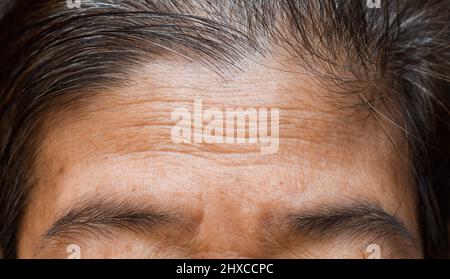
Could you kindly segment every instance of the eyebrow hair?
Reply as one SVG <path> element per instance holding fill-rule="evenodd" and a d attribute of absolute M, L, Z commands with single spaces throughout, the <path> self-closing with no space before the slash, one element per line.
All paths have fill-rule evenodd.
<path fill-rule="evenodd" d="M 60 215 L 41 238 L 39 246 L 42 250 L 48 243 L 59 238 L 71 238 L 74 234 L 82 237 L 102 236 L 108 238 L 115 237 L 114 231 L 118 230 L 122 230 L 146 235 L 153 232 L 158 228 L 164 225 L 179 225 L 180 221 L 174 214 L 170 214 L 155 207 L 147 204 L 143 206 L 137 202 L 128 200 L 123 201 L 119 201 L 101 197 L 103 198 L 93 198 L 84 200 Z"/>
<path fill-rule="evenodd" d="M 100 197 L 93 197 L 77 203 L 77 205 L 63 212 L 41 238 L 38 249 L 42 250 L 56 240 L 63 239 L 98 237 L 113 238 L 117 230 L 131 232 L 143 235 L 149 235 L 169 226 L 184 227 L 182 220 L 175 214 L 167 212 L 150 205 L 134 201 L 129 199 L 122 201 Z M 372 237 L 371 241 L 390 241 L 403 240 L 399 242 L 405 247 L 415 247 L 416 241 L 412 234 L 399 218 L 386 212 L 382 207 L 372 202 L 355 202 L 350 204 L 322 206 L 309 211 L 290 213 L 282 216 L 283 224 L 288 226 L 278 226 L 279 230 L 287 229 L 288 233 L 296 238 L 303 237 L 313 240 L 324 241 L 343 236 L 352 238 L 356 240 L 366 239 Z"/>
<path fill-rule="evenodd" d="M 377 240 L 390 240 L 400 238 L 404 240 L 408 246 L 415 246 L 416 240 L 414 236 L 397 216 L 388 213 L 380 206 L 371 202 L 355 202 L 349 205 L 323 206 L 310 212 L 304 212 L 288 214 L 287 221 L 289 232 L 298 235 L 306 236 L 311 239 L 318 240 L 330 239 L 334 237 L 345 235 L 359 239 L 367 237 L 373 237 Z"/>

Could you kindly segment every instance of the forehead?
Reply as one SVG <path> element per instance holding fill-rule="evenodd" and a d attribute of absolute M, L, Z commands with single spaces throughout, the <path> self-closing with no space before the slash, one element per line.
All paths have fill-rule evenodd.
<path fill-rule="evenodd" d="M 265 66 L 250 62 L 245 70 L 218 74 L 201 66 L 169 61 L 148 66 L 136 72 L 135 81 L 108 92 L 99 92 L 94 98 L 73 110 L 56 113 L 46 121 L 46 131 L 37 157 L 46 168 L 38 168 L 41 189 L 53 193 L 58 204 L 90 192 L 103 192 L 127 194 L 137 192 L 169 200 L 176 194 L 179 198 L 206 197 L 208 193 L 215 193 L 233 198 L 246 197 L 257 204 L 272 204 L 277 199 L 280 207 L 288 201 L 295 204 L 300 199 L 317 201 L 337 196 L 369 195 L 381 200 L 385 193 L 394 200 L 405 191 L 396 185 L 404 185 L 407 176 L 397 174 L 405 171 L 394 147 L 384 133 L 363 109 L 342 109 L 341 103 L 331 101 L 334 93 L 329 92 L 296 67 L 287 65 L 281 70 L 270 67 L 270 61 L 265 61 Z M 224 112 L 230 108 L 279 109 L 279 146 L 274 154 L 261 154 L 259 141 L 255 144 L 197 143 L 175 143 L 170 133 L 177 122 L 171 116 L 174 111 L 181 108 L 192 114 L 192 132 L 194 132 L 195 99 L 201 100 L 203 112 L 212 107 Z M 395 131 L 388 131 L 395 137 Z"/>
<path fill-rule="evenodd" d="M 301 147 L 308 147 L 312 152 L 328 149 L 357 147 L 364 142 L 366 149 L 385 144 L 386 138 L 375 120 L 371 119 L 370 113 L 357 95 L 338 91 L 334 88 L 325 87 L 324 82 L 313 78 L 297 65 L 277 62 L 272 66 L 271 60 L 265 59 L 259 62 L 249 61 L 238 69 L 216 72 L 201 65 L 177 61 L 166 61 L 152 64 L 131 73 L 132 79 L 119 88 L 115 88 L 98 92 L 82 92 L 74 109 L 68 109 L 66 104 L 58 106 L 46 121 L 44 138 L 51 139 L 96 131 L 95 136 L 111 144 L 104 147 L 112 152 L 129 152 L 142 147 L 146 150 L 157 150 L 163 148 L 175 148 L 180 151 L 213 151 L 207 153 L 217 153 L 223 149 L 230 153 L 241 153 L 243 145 L 198 144 L 193 146 L 175 144 L 170 134 L 179 119 L 174 118 L 174 112 L 182 110 L 190 115 L 193 126 L 198 117 L 203 123 L 202 129 L 212 120 L 205 115 L 212 110 L 219 111 L 222 115 L 223 129 L 227 128 L 226 118 L 229 110 L 246 112 L 251 111 L 255 112 L 255 118 L 245 119 L 249 121 L 243 129 L 249 134 L 251 121 L 267 120 L 266 126 L 270 129 L 271 111 L 279 110 L 278 129 L 285 148 L 294 148 L 288 152 L 295 152 Z M 246 154 L 251 155 L 255 149 L 248 146 Z M 260 116 L 261 111 L 267 111 L 268 117 Z M 261 130 L 261 123 L 253 128 Z M 397 137 L 393 129 L 390 136 Z M 133 144 L 128 143 L 134 139 L 139 139 Z M 237 125 L 237 118 L 232 124 Z M 312 149 L 312 144 L 318 147 Z"/>
<path fill-rule="evenodd" d="M 95 92 L 95 96 L 73 106 L 54 111 L 44 123 L 40 147 L 37 151 L 36 172 L 39 181 L 27 212 L 41 212 L 40 222 L 26 225 L 43 234 L 57 217 L 58 213 L 87 196 L 104 196 L 152 204 L 183 212 L 202 222 L 201 238 L 217 237 L 216 243 L 229 243 L 225 235 L 257 239 L 261 221 L 270 222 L 279 212 L 310 209 L 339 200 L 373 200 L 391 212 L 396 212 L 411 224 L 411 230 L 415 224 L 413 191 L 407 191 L 408 181 L 407 168 L 396 154 L 396 149 L 368 113 L 361 109 L 341 109 L 339 103 L 332 102 L 332 94 L 295 68 L 281 70 L 268 67 L 253 66 L 240 73 L 219 75 L 202 67 L 170 62 L 147 67 L 136 72 L 135 81 L 109 91 Z M 195 99 L 201 99 L 204 111 L 212 107 L 224 112 L 229 108 L 279 109 L 279 145 L 276 153 L 261 154 L 259 144 L 175 143 L 170 134 L 177 121 L 171 118 L 173 112 L 180 108 L 192 113 L 192 130 L 194 125 Z M 229 223 L 226 228 L 214 225 L 215 219 Z M 390 131 L 392 138 L 401 139 L 394 131 Z M 399 211 L 399 201 L 404 201 Z"/>

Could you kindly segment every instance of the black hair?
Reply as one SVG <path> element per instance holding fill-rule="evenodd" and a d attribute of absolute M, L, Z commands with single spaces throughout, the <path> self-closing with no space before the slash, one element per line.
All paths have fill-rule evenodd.
<path fill-rule="evenodd" d="M 450 96 L 450 2 L 446 0 L 404 0 L 380 1 L 380 7 L 369 7 L 366 0 L 184 0 L 82 0 L 80 8 L 68 8 L 66 0 L 42 0 L 38 1 L 14 0 L 0 22 L 0 248 L 9 259 L 17 256 L 17 234 L 21 217 L 36 179 L 33 172 L 33 163 L 39 143 L 39 132 L 43 119 L 54 109 L 91 96 L 93 91 L 118 86 L 129 79 L 131 71 L 158 57 L 170 54 L 181 54 L 218 70 L 237 67 L 242 59 L 252 53 L 263 54 L 271 51 L 269 46 L 275 44 L 289 51 L 298 62 L 309 69 L 317 78 L 326 79 L 351 92 L 351 84 L 365 84 L 361 91 L 378 92 L 382 100 L 385 87 L 392 89 L 404 122 L 398 126 L 407 136 L 411 158 L 411 173 L 414 179 L 418 199 L 424 251 L 427 257 L 443 257 L 448 248 L 447 222 L 450 211 L 450 168 L 449 164 L 450 144 L 449 100 Z M 352 79 L 338 75 L 343 71 L 352 73 Z"/>

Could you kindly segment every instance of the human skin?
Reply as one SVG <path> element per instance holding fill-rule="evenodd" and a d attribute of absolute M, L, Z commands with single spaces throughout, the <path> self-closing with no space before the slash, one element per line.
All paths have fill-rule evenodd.
<path fill-rule="evenodd" d="M 260 66 L 271 61 L 247 62 L 244 71 L 231 70 L 220 75 L 200 65 L 168 59 L 139 70 L 132 82 L 109 91 L 91 92 L 95 97 L 71 107 L 54 111 L 42 125 L 41 139 L 34 164 L 38 181 L 20 225 L 18 252 L 19 258 L 67 258 L 66 245 L 75 244 L 81 247 L 81 258 L 345 258 L 365 258 L 367 245 L 374 243 L 381 247 L 381 256 L 388 258 L 422 257 L 414 189 L 408 165 L 407 147 L 401 133 L 386 122 L 372 116 L 365 107 L 342 109 L 342 102 L 357 103 L 357 98 L 337 96 L 299 68 L 288 64 L 277 68 Z M 201 98 L 205 107 L 232 108 L 280 108 L 280 145 L 276 154 L 260 154 L 258 145 L 194 144 L 175 144 L 169 135 L 175 122 L 171 120 L 171 112 L 178 108 L 192 109 L 194 97 Z M 411 235 L 410 241 L 394 233 L 386 236 L 361 230 L 360 234 L 347 232 L 319 237 L 304 233 L 292 233 L 284 217 L 293 213 L 314 212 L 321 208 L 350 205 L 361 202 L 368 202 L 378 205 L 401 222 Z M 105 234 L 89 230 L 81 231 L 71 230 L 63 235 L 43 240 L 43 236 L 62 213 L 72 207 L 94 198 L 113 202 L 130 203 L 137 207 L 157 209 L 174 216 L 176 223 L 135 230 L 102 226 Z"/>

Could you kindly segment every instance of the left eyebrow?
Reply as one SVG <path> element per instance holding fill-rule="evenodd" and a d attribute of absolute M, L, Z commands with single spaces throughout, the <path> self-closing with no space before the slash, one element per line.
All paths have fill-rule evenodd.
<path fill-rule="evenodd" d="M 398 217 L 388 213 L 379 205 L 369 202 L 362 202 L 348 205 L 328 206 L 323 206 L 311 212 L 304 212 L 289 214 L 286 219 L 289 231 L 294 234 L 309 237 L 310 239 L 321 240 L 333 238 L 344 235 L 361 239 L 362 238 L 373 237 L 377 239 L 390 240 L 394 240 L 399 238 L 405 241 L 407 245 L 412 246 L 416 243 L 415 239 L 412 234 Z"/>
<path fill-rule="evenodd" d="M 93 197 L 80 202 L 75 206 L 66 211 L 53 223 L 42 237 L 39 246 L 42 250 L 48 243 L 59 238 L 69 238 L 74 236 L 84 238 L 102 236 L 108 238 L 113 237 L 115 231 L 119 230 L 128 231 L 145 235 L 155 232 L 174 225 L 179 227 L 183 226 L 180 219 L 172 213 L 169 213 L 150 205 L 131 201 L 117 201 L 112 199 Z"/>

